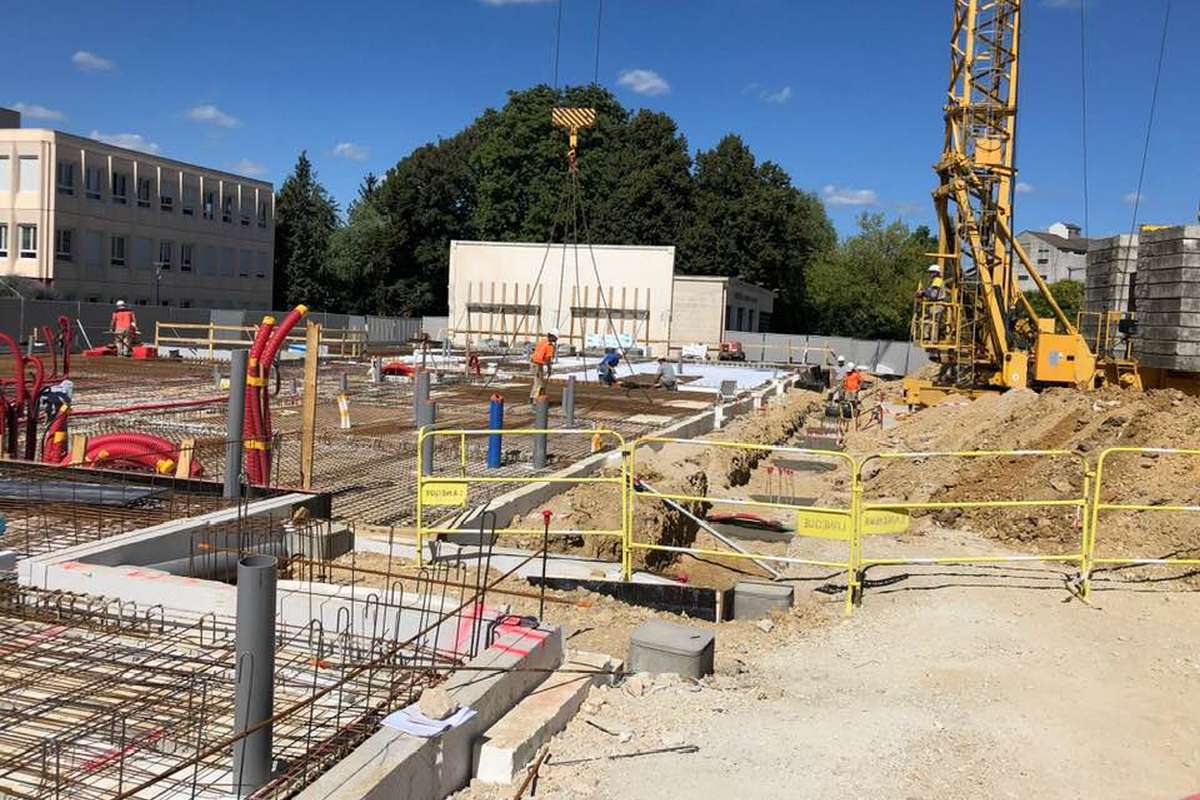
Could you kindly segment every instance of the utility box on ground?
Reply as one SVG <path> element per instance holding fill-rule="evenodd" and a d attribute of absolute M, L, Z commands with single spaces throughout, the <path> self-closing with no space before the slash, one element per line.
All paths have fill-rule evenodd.
<path fill-rule="evenodd" d="M 650 620 L 639 626 L 631 636 L 628 664 L 630 672 L 669 673 L 696 678 L 712 674 L 714 669 L 715 649 L 715 636 L 713 632 L 659 620 Z"/>

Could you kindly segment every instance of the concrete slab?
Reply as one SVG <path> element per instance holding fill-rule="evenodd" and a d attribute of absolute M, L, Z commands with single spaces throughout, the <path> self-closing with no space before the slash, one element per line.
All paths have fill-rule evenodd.
<path fill-rule="evenodd" d="M 546 679 L 475 742 L 474 777 L 483 782 L 497 784 L 510 784 L 533 759 L 543 744 L 563 729 L 578 711 L 591 687 L 612 679 L 612 673 L 620 668 L 620 662 L 605 654 L 575 652 L 570 655 L 561 668 Z"/>
<path fill-rule="evenodd" d="M 773 613 L 785 613 L 792 607 L 794 588 L 786 584 L 774 584 L 757 581 L 739 581 L 734 588 L 734 620 L 754 620 L 767 617 Z"/>
<path fill-rule="evenodd" d="M 653 619 L 641 624 L 631 636 L 628 664 L 631 671 L 639 672 L 679 674 L 688 677 L 699 678 L 714 672 L 715 636 L 713 632 L 689 626 Z"/>

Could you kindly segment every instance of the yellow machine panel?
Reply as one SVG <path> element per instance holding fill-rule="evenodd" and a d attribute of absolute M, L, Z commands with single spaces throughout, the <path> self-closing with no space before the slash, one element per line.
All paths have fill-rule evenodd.
<path fill-rule="evenodd" d="M 1038 337 L 1035 358 L 1034 380 L 1040 383 L 1083 386 L 1089 383 L 1095 371 L 1095 358 L 1090 351 L 1085 340 L 1077 334 L 1059 334 L 1043 333 Z"/>
<path fill-rule="evenodd" d="M 1022 388 L 1027 385 L 1028 365 L 1028 353 L 1013 350 L 1005 354 L 1003 374 L 1004 385 L 1008 388 Z"/>

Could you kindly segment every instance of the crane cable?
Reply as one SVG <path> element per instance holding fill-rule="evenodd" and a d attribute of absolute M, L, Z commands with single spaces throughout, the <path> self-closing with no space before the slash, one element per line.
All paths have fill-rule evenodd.
<path fill-rule="evenodd" d="M 1090 236 L 1090 210 L 1088 138 L 1087 70 L 1086 25 L 1086 6 L 1087 0 L 1080 0 L 1080 19 L 1081 101 L 1082 106 L 1081 123 L 1082 149 L 1082 170 L 1084 211 L 1084 224 L 1083 233 L 1084 237 Z"/>
<path fill-rule="evenodd" d="M 1130 236 L 1136 235 L 1139 209 L 1142 196 L 1142 191 L 1155 116 L 1167 40 L 1172 4 L 1172 0 L 1166 0 L 1165 12 L 1153 90 L 1137 187 L 1133 200 L 1133 215 L 1131 225 Z"/>

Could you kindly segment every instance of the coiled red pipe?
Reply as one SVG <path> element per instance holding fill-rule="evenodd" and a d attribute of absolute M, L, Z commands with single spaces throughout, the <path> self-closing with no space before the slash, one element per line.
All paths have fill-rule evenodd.
<path fill-rule="evenodd" d="M 250 348 L 244 396 L 244 418 L 243 425 L 244 467 L 248 480 L 253 484 L 261 484 L 263 480 L 263 465 L 261 403 L 262 376 L 259 366 L 261 355 L 275 324 L 274 316 L 267 315 L 263 318 Z"/>
<path fill-rule="evenodd" d="M 180 456 L 179 447 L 168 440 L 148 434 L 128 433 L 115 433 L 98 436 L 89 440 L 84 465 L 98 467 L 106 464 L 118 468 L 149 469 L 160 474 L 172 474 Z M 200 477 L 204 472 L 199 460 L 193 460 L 190 471 L 191 477 Z M 69 453 L 60 460 L 61 465 L 69 465 L 70 459 Z"/>
<path fill-rule="evenodd" d="M 64 405 L 48 427 L 44 437 L 42 451 L 42 461 L 49 463 L 59 463 L 66 455 L 66 444 L 67 434 L 65 429 L 69 413 L 69 407 Z"/>
<path fill-rule="evenodd" d="M 301 304 L 287 314 L 281 323 L 276 326 L 272 317 L 264 317 L 251 348 L 247 378 L 244 434 L 246 441 L 246 450 L 244 460 L 247 476 L 251 483 L 261 485 L 270 484 L 270 458 L 269 447 L 273 435 L 270 411 L 270 398 L 265 385 L 267 376 L 276 356 L 294 327 L 308 312 L 307 306 Z"/>

